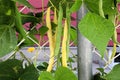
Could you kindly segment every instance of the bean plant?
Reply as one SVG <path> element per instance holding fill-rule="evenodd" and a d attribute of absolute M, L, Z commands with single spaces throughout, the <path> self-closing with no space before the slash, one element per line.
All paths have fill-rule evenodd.
<path fill-rule="evenodd" d="M 73 73 L 72 69 L 68 66 L 69 52 L 70 52 L 69 47 L 69 45 L 71 41 L 75 42 L 76 45 L 77 43 L 77 29 L 79 30 L 81 34 L 87 38 L 97 49 L 99 52 L 101 56 L 101 58 L 104 58 L 104 54 L 106 53 L 106 48 L 110 39 L 113 43 L 113 49 L 112 54 L 106 64 L 104 68 L 99 68 L 100 73 L 94 76 L 96 80 L 119 80 L 119 74 L 120 66 L 119 64 L 114 67 L 108 74 L 104 71 L 108 66 L 118 55 L 116 57 L 116 46 L 120 44 L 119 43 L 117 39 L 117 29 L 119 28 L 120 0 L 66 0 L 48 0 L 47 9 L 44 9 L 44 0 L 42 0 L 42 11 L 38 13 L 33 13 L 31 12 L 27 14 L 21 13 L 19 8 L 19 4 L 21 4 L 27 7 L 32 10 L 36 8 L 30 4 L 27 0 L 0 0 L 0 57 L 2 57 L 10 53 L 12 54 L 7 59 L 0 62 L 0 76 L 1 74 L 0 79 L 3 80 L 77 80 L 77 76 Z M 48 36 L 48 39 L 50 51 L 50 56 L 48 64 L 47 65 L 45 62 L 43 66 L 39 66 L 34 62 L 25 56 L 20 50 L 22 48 L 26 46 L 37 46 L 40 50 L 41 48 L 41 39 L 39 40 L 35 38 L 36 33 L 37 34 L 42 38 L 46 35 Z M 88 11 L 84 17 L 80 20 L 78 24 L 78 28 L 72 27 L 71 24 L 72 16 L 71 18 L 72 13 L 76 13 L 80 9 L 81 5 L 85 5 L 85 6 Z M 15 59 L 17 52 L 19 52 L 22 58 L 21 60 Z M 31 48 L 28 48 L 29 53 L 30 52 L 34 51 L 35 47 Z M 27 23 L 31 24 L 25 28 L 24 27 L 24 26 Z M 38 54 L 40 53 L 36 53 L 35 58 L 36 56 L 35 60 L 37 60 Z M 37 29 L 37 24 L 41 25 L 41 27 Z M 50 18 L 53 17 L 53 20 Z M 44 71 L 42 70 L 44 67 Z M 24 62 L 27 61 L 27 63 Z"/>

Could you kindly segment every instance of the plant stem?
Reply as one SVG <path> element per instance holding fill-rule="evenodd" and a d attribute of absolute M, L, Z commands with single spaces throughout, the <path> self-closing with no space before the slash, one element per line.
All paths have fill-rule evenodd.
<path fill-rule="evenodd" d="M 28 63 L 31 64 L 30 60 L 20 51 L 20 53 L 21 57 L 25 59 L 25 61 L 26 59 Z"/>
<path fill-rule="evenodd" d="M 53 7 L 58 11 L 56 7 L 54 5 L 51 0 L 48 1 L 51 3 L 52 7 Z"/>
<path fill-rule="evenodd" d="M 99 11 L 100 17 L 101 15 L 104 19 L 105 18 L 103 8 L 103 0 L 99 0 Z"/>

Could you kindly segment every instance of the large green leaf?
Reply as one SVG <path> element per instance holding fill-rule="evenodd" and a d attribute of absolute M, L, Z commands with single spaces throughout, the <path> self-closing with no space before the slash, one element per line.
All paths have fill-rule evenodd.
<path fill-rule="evenodd" d="M 0 57 L 1 57 L 9 53 L 14 50 L 17 45 L 17 41 L 16 37 L 15 30 L 9 26 L 5 25 L 0 25 Z"/>
<path fill-rule="evenodd" d="M 120 76 L 119 78 L 120 72 L 120 64 L 119 64 L 115 66 L 114 67 L 110 73 L 105 76 L 106 79 L 109 80 L 120 80 Z"/>
<path fill-rule="evenodd" d="M 55 75 L 55 80 L 77 80 L 77 78 L 75 74 L 69 69 L 65 67 L 60 67 L 56 70 Z"/>
<path fill-rule="evenodd" d="M 53 76 L 50 72 L 45 71 L 41 73 L 39 78 L 37 79 L 40 80 L 55 80 Z"/>
<path fill-rule="evenodd" d="M 41 73 L 38 80 L 77 80 L 77 78 L 75 74 L 69 69 L 65 67 L 60 67 L 56 70 L 55 75 L 52 75 L 52 73 L 45 71 Z"/>
<path fill-rule="evenodd" d="M 26 0 L 11 0 L 17 2 L 18 2 L 22 4 L 23 4 L 28 7 L 33 8 L 33 6 Z"/>
<path fill-rule="evenodd" d="M 14 59 L 11 59 L 6 61 L 0 62 L 0 80 L 19 80 L 17 79 L 21 74 L 22 72 L 23 74 L 23 70 L 24 70 L 22 66 L 22 61 Z"/>
<path fill-rule="evenodd" d="M 89 13 L 80 21 L 78 26 L 81 33 L 82 34 L 92 42 L 100 52 L 102 56 L 103 56 L 106 49 L 106 45 L 107 47 L 108 42 L 110 39 L 114 32 L 114 26 L 111 21 L 107 20 L 108 19 L 102 18 L 103 17 L 96 15 L 98 14 L 91 13 Z"/>

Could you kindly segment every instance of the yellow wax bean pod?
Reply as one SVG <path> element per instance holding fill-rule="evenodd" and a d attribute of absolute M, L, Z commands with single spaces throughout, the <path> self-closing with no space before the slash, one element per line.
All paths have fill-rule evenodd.
<path fill-rule="evenodd" d="M 54 18 L 53 22 L 57 25 L 58 24 L 57 17 L 56 8 L 54 8 Z M 57 33 L 58 29 L 57 31 L 58 28 L 56 26 L 54 37 L 53 35 L 54 47 L 55 47 L 56 40 L 56 36 L 58 32 Z"/>
<path fill-rule="evenodd" d="M 67 67 L 67 41 L 68 35 L 67 37 L 68 31 L 67 19 L 66 21 L 65 19 L 64 31 L 62 44 L 62 65 L 65 67 Z"/>
<path fill-rule="evenodd" d="M 54 21 L 53 21 L 56 25 L 58 21 L 57 20 L 57 15 L 56 11 L 57 11 L 55 7 L 54 12 Z"/>
<path fill-rule="evenodd" d="M 49 29 L 47 33 L 49 41 L 50 53 L 49 66 L 48 64 L 47 71 L 50 72 L 51 71 L 54 63 L 54 46 L 52 32 L 51 21 L 50 16 L 50 12 L 51 8 L 50 7 L 47 9 L 46 18 L 46 25 L 48 28 Z"/>

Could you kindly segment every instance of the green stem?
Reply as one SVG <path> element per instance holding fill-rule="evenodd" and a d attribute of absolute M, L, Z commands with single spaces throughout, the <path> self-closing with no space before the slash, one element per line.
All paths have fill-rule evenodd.
<path fill-rule="evenodd" d="M 49 0 L 49 1 L 53 8 L 54 7 L 58 12 L 58 10 L 54 5 L 51 0 Z"/>
<path fill-rule="evenodd" d="M 20 51 L 20 53 L 21 57 L 25 59 L 29 64 L 31 64 L 30 60 Z"/>
<path fill-rule="evenodd" d="M 105 18 L 103 8 L 103 0 L 99 0 L 99 11 L 100 17 L 101 15 L 104 19 Z"/>
<path fill-rule="evenodd" d="M 26 32 L 24 28 L 23 27 L 21 20 L 21 15 L 18 10 L 17 5 L 15 8 L 15 19 L 16 23 L 15 21 L 16 25 L 16 28 L 17 30 L 23 37 L 24 38 L 26 39 Z"/>

